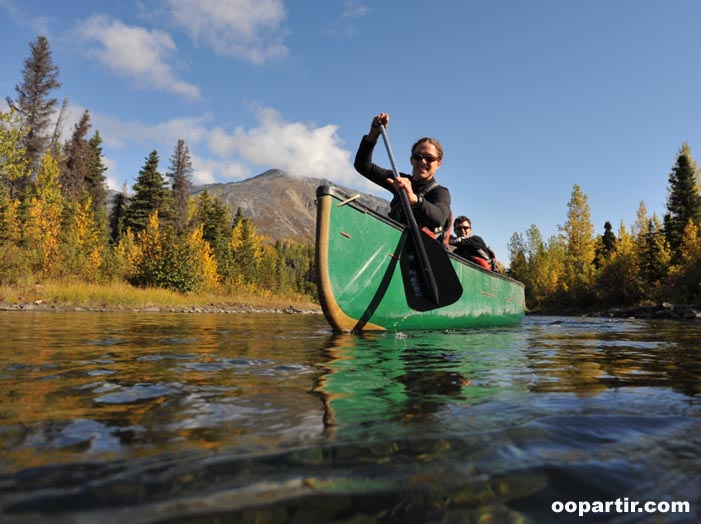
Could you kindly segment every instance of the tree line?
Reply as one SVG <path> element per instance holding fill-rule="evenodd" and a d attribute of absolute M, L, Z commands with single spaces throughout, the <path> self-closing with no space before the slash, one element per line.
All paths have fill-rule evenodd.
<path fill-rule="evenodd" d="M 252 222 L 239 210 L 233 214 L 225 202 L 205 191 L 195 198 L 191 197 L 191 160 L 186 142 L 178 139 L 165 172 L 161 172 L 158 151 L 150 151 L 130 193 L 126 187 L 109 202 L 100 132 L 91 133 L 90 112 L 85 111 L 66 142 L 61 139 L 67 99 L 60 104 L 50 94 L 61 85 L 48 40 L 40 35 L 31 45 L 14 98 L 7 97 L 9 111 L 0 113 L 0 283 L 11 284 L 30 278 L 66 278 L 102 282 L 125 280 L 137 286 L 156 286 L 183 292 L 224 291 L 315 296 L 313 246 L 284 241 L 274 242 L 258 234 Z M 697 303 L 701 298 L 701 174 L 687 144 L 682 145 L 668 179 L 668 195 L 664 217 L 650 216 L 642 201 L 634 224 L 627 227 L 621 222 L 616 232 L 607 220 L 600 235 L 595 235 L 586 194 L 575 184 L 568 206 L 567 222 L 547 241 L 534 224 L 524 233 L 515 233 L 509 242 L 510 276 L 525 283 L 527 307 L 532 311 L 552 312 L 635 305 L 653 302 Z"/>
<path fill-rule="evenodd" d="M 195 197 L 191 197 L 192 169 L 189 150 L 184 140 L 178 140 L 165 173 L 161 172 L 158 152 L 154 150 L 146 158 L 130 194 L 126 187 L 109 202 L 100 132 L 91 133 L 90 112 L 85 110 L 69 139 L 62 143 L 61 134 L 67 103 L 65 98 L 61 107 L 51 93 L 60 86 L 58 67 L 54 64 L 48 40 L 40 35 L 30 46 L 30 52 L 22 70 L 22 82 L 15 87 L 16 98 L 7 97 L 8 112 L 0 112 L 0 283 L 13 284 L 28 278 L 72 278 L 85 281 L 104 282 L 125 280 L 136 286 L 156 286 L 182 292 L 203 291 L 314 296 L 313 246 L 287 241 L 275 241 L 258 234 L 251 220 L 238 210 L 234 215 L 224 201 L 206 191 Z"/>
<path fill-rule="evenodd" d="M 661 220 L 655 213 L 651 217 L 643 201 L 639 205 L 635 223 L 627 228 L 622 222 L 615 233 L 611 223 L 606 220 L 602 233 L 595 236 L 587 196 L 578 185 L 574 186 L 568 206 L 567 221 L 554 236 L 545 240 L 536 226 L 532 225 L 525 233 L 515 233 L 509 241 L 510 275 L 526 284 L 526 303 L 530 310 L 545 312 L 583 311 L 609 307 L 622 307 L 664 302 L 696 304 L 701 302 L 701 174 L 687 144 L 682 144 L 668 178 L 666 210 Z"/>

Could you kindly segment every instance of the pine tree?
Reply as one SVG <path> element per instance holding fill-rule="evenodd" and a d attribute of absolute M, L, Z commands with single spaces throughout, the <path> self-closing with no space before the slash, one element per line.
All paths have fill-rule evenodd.
<path fill-rule="evenodd" d="M 221 279 L 225 281 L 230 280 L 234 275 L 233 261 L 230 242 L 232 219 L 228 206 L 218 196 L 211 196 L 206 189 L 197 197 L 193 220 L 195 227 L 202 225 L 203 231 L 203 238 L 213 249 L 217 262 L 217 268 Z"/>
<path fill-rule="evenodd" d="M 133 187 L 134 194 L 126 210 L 124 221 L 124 227 L 129 228 L 136 234 L 145 229 L 149 222 L 149 216 L 158 211 L 160 227 L 165 221 L 164 217 L 170 217 L 170 194 L 165 181 L 158 169 L 159 158 L 157 153 L 154 149 L 150 154 Z"/>
<path fill-rule="evenodd" d="M 97 130 L 88 143 L 90 150 L 89 164 L 85 176 L 85 187 L 92 200 L 94 210 L 97 215 L 105 212 L 105 208 L 107 196 L 107 187 L 105 173 L 107 169 L 103 162 L 102 143 L 102 139 L 100 134 Z"/>
<path fill-rule="evenodd" d="M 23 82 L 15 87 L 18 98 L 14 101 L 7 97 L 8 105 L 16 109 L 22 117 L 22 122 L 27 131 L 23 144 L 34 171 L 37 169 L 51 137 L 49 130 L 51 119 L 56 110 L 57 99 L 49 96 L 51 92 L 62 85 L 58 80 L 59 70 L 53 63 L 51 50 L 47 39 L 43 36 L 39 36 L 36 41 L 30 44 L 31 55 L 25 60 L 22 72 Z M 21 179 L 20 184 L 22 190 L 26 183 L 26 179 Z"/>
<path fill-rule="evenodd" d="M 701 225 L 701 196 L 697 181 L 699 174 L 695 161 L 692 159 L 689 146 L 685 143 L 679 151 L 676 162 L 669 176 L 669 183 L 667 203 L 667 212 L 664 216 L 664 229 L 667 240 L 674 256 L 678 256 L 685 227 L 690 220 L 697 226 Z"/>
<path fill-rule="evenodd" d="M 644 298 L 644 283 L 640 276 L 640 271 L 636 253 L 636 248 L 633 238 L 622 223 L 617 234 L 616 248 L 597 274 L 596 286 L 599 301 L 604 304 L 618 307 L 622 306 L 635 305 Z"/>
<path fill-rule="evenodd" d="M 643 279 L 651 286 L 656 286 L 664 277 L 669 269 L 670 255 L 668 245 L 665 238 L 662 226 L 658 217 L 654 215 L 648 221 L 645 231 L 643 231 L 639 242 L 639 252 L 638 257 L 640 264 L 640 272 Z M 650 292 L 654 291 L 650 288 Z"/>
<path fill-rule="evenodd" d="M 250 219 L 243 215 L 241 208 L 238 208 L 231 234 L 231 247 L 234 265 L 237 276 L 240 276 L 243 282 L 256 284 L 259 274 L 259 266 L 264 250 L 261 237 L 257 233 L 255 227 Z"/>
<path fill-rule="evenodd" d="M 61 167 L 61 174 L 60 179 L 61 187 L 64 197 L 73 200 L 81 199 L 86 189 L 86 181 L 87 173 L 92 163 L 93 150 L 86 139 L 87 134 L 91 126 L 89 113 L 86 109 L 81 117 L 80 121 L 76 124 L 71 138 L 65 145 L 63 149 L 63 161 Z"/>
<path fill-rule="evenodd" d="M 185 144 L 184 140 L 179 139 L 171 159 L 171 165 L 166 175 L 171 179 L 174 205 L 174 222 L 177 228 L 182 230 L 186 227 L 188 219 L 188 207 L 192 185 L 191 180 L 192 166 L 188 147 Z"/>
<path fill-rule="evenodd" d="M 616 237 L 612 229 L 612 224 L 607 220 L 604 225 L 604 232 L 597 240 L 596 247 L 596 251 L 594 263 L 597 269 L 601 267 L 614 251 L 616 247 Z"/>

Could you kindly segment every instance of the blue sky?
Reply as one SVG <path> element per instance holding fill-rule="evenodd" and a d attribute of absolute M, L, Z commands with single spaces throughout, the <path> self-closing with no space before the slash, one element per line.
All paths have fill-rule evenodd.
<path fill-rule="evenodd" d="M 48 37 L 63 85 L 54 96 L 68 98 L 70 112 L 64 132 L 68 135 L 83 110 L 90 110 L 92 125 L 102 134 L 110 186 L 132 185 L 150 151 L 158 150 L 164 172 L 178 139 L 184 139 L 192 153 L 195 183 L 236 181 L 276 167 L 294 175 L 319 177 L 386 197 L 390 194 L 367 184 L 351 167 L 356 148 L 373 115 L 384 111 L 392 115 L 388 133 L 400 170 L 409 171 L 409 147 L 418 136 L 437 136 L 446 153 L 436 179 L 451 189 L 454 214 L 466 214 L 503 262 L 508 262 L 507 244 L 512 235 L 535 224 L 547 240 L 566 221 L 567 203 L 576 183 L 588 197 L 596 233 L 602 233 L 605 220 L 629 227 L 642 200 L 650 213 L 664 214 L 668 176 L 682 143 L 687 142 L 695 159 L 701 150 L 701 2 L 694 0 L 506 0 L 502 1 L 216 0 L 82 1 L 0 0 L 0 95 L 13 97 L 30 44 L 40 33 Z M 381 143 L 376 154 L 376 163 L 390 167 Z"/>

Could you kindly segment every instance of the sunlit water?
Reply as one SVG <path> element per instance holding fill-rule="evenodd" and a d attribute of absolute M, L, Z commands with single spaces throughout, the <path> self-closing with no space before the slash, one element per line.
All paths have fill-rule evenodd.
<path fill-rule="evenodd" d="M 689 322 L 530 317 L 516 328 L 472 331 L 333 335 L 321 315 L 3 312 L 0 321 L 0 522 L 106 523 L 204 522 L 385 523 L 699 522 L 701 512 L 701 323 Z M 688 513 L 590 513 L 583 517 L 551 509 L 556 501 L 688 501 Z"/>

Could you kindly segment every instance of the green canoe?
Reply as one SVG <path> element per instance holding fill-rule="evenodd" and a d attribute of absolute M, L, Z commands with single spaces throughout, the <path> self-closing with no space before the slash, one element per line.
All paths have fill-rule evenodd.
<path fill-rule="evenodd" d="M 317 188 L 316 260 L 318 294 L 325 317 L 335 331 L 437 329 L 455 329 L 512 325 L 520 323 L 524 315 L 525 303 L 523 284 L 498 273 L 484 269 L 451 253 L 447 254 L 463 288 L 463 293 L 456 302 L 448 306 L 422 311 L 415 310 L 408 304 L 400 263 L 407 234 L 403 225 L 379 214 L 358 201 L 358 197 L 333 186 L 324 185 Z"/>

